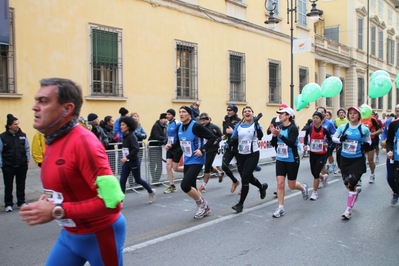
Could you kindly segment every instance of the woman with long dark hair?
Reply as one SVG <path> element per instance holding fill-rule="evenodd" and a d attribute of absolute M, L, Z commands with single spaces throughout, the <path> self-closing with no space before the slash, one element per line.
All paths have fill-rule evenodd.
<path fill-rule="evenodd" d="M 121 130 L 123 134 L 122 153 L 122 157 L 120 161 L 122 164 L 122 170 L 120 178 L 120 183 L 122 191 L 125 193 L 126 187 L 126 181 L 131 171 L 136 183 L 141 185 L 148 191 L 149 195 L 149 203 L 152 203 L 155 199 L 155 189 L 151 189 L 151 188 L 147 182 L 141 178 L 141 162 L 138 155 L 139 151 L 139 145 L 136 137 L 134 133 L 137 126 L 137 124 L 133 118 L 128 116 L 125 116 L 120 118 L 120 124 Z"/>

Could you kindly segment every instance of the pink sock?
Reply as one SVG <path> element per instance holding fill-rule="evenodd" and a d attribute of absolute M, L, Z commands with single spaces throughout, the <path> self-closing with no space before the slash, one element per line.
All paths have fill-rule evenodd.
<path fill-rule="evenodd" d="M 347 203 L 347 207 L 351 209 L 353 208 L 357 195 L 357 192 L 355 192 L 349 191 L 348 196 Z"/>

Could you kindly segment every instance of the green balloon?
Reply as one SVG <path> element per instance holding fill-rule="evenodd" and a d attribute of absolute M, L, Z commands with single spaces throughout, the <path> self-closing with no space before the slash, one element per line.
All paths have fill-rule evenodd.
<path fill-rule="evenodd" d="M 300 94 L 296 96 L 295 101 L 296 111 L 299 111 L 307 106 L 308 103 L 303 101 L 303 99 L 301 94 Z"/>
<path fill-rule="evenodd" d="M 302 100 L 307 103 L 315 101 L 319 99 L 321 95 L 321 89 L 319 85 L 315 83 L 307 83 L 309 84 L 305 85 L 302 91 Z"/>
<path fill-rule="evenodd" d="M 371 75 L 369 80 L 370 82 L 376 77 L 381 76 L 385 76 L 389 78 L 390 78 L 390 75 L 388 74 L 389 73 L 383 70 L 378 70 L 376 71 Z"/>
<path fill-rule="evenodd" d="M 337 77 L 329 77 L 323 81 L 321 88 L 321 96 L 326 98 L 330 97 L 334 97 L 338 95 L 342 90 L 342 81 Z"/>
<path fill-rule="evenodd" d="M 366 104 L 364 104 L 360 106 L 360 108 L 362 119 L 364 119 L 369 118 L 372 114 L 372 110 L 370 106 Z"/>
<path fill-rule="evenodd" d="M 388 94 L 392 87 L 392 83 L 389 77 L 383 76 L 385 75 L 379 75 L 381 76 L 374 77 L 371 81 L 369 87 L 369 97 L 372 98 L 376 98 L 381 97 L 387 94 Z"/>

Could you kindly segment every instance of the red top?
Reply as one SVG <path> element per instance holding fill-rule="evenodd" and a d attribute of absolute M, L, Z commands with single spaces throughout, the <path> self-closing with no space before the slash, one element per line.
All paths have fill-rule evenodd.
<path fill-rule="evenodd" d="M 113 175 L 109 165 L 108 157 L 103 146 L 93 133 L 80 126 L 75 126 L 68 134 L 55 141 L 50 145 L 46 145 L 46 150 L 41 171 L 41 179 L 45 190 L 51 190 L 61 193 L 64 199 L 62 206 L 65 211 L 65 219 L 72 219 L 77 227 L 64 227 L 69 233 L 83 234 L 96 232 L 105 228 L 114 223 L 119 216 L 121 208 L 120 204 L 114 209 L 106 208 L 104 201 L 97 196 L 97 187 L 95 183 L 97 177 L 105 175 Z"/>

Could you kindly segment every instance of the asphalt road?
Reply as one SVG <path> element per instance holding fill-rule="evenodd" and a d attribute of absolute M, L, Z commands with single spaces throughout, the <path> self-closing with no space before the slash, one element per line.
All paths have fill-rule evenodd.
<path fill-rule="evenodd" d="M 287 191 L 285 206 L 286 215 L 280 218 L 271 218 L 277 204 L 273 191 L 276 186 L 274 164 L 263 165 L 261 172 L 255 172 L 255 176 L 262 182 L 269 183 L 266 200 L 260 200 L 257 188 L 251 186 L 242 214 L 236 214 L 231 208 L 239 199 L 238 193 L 230 194 L 231 180 L 226 176 L 221 184 L 213 177 L 204 194 L 212 210 L 211 215 L 200 220 L 193 219 L 196 208 L 195 202 L 181 191 L 167 195 L 162 193 L 164 186 L 157 187 L 157 200 L 152 204 L 148 204 L 148 194 L 144 191 L 128 193 L 124 203 L 123 213 L 127 221 L 127 234 L 124 257 L 125 265 L 310 265 L 399 265 L 399 206 L 390 206 L 391 192 L 385 178 L 385 153 L 381 151 L 380 162 L 376 169 L 376 184 L 368 184 L 369 171 L 363 177 L 363 189 L 353 210 L 351 221 L 341 221 L 341 214 L 346 209 L 347 192 L 339 176 L 330 175 L 328 187 L 319 190 L 319 199 L 315 201 L 303 201 L 300 191 Z M 43 265 L 60 230 L 59 226 L 54 222 L 40 226 L 30 227 L 20 221 L 18 211 L 10 213 L 0 213 L 0 265 Z M 305 158 L 301 162 L 298 181 L 308 183 L 311 189 L 313 180 L 309 170 L 309 161 Z M 199 186 L 203 180 L 197 180 Z"/>

